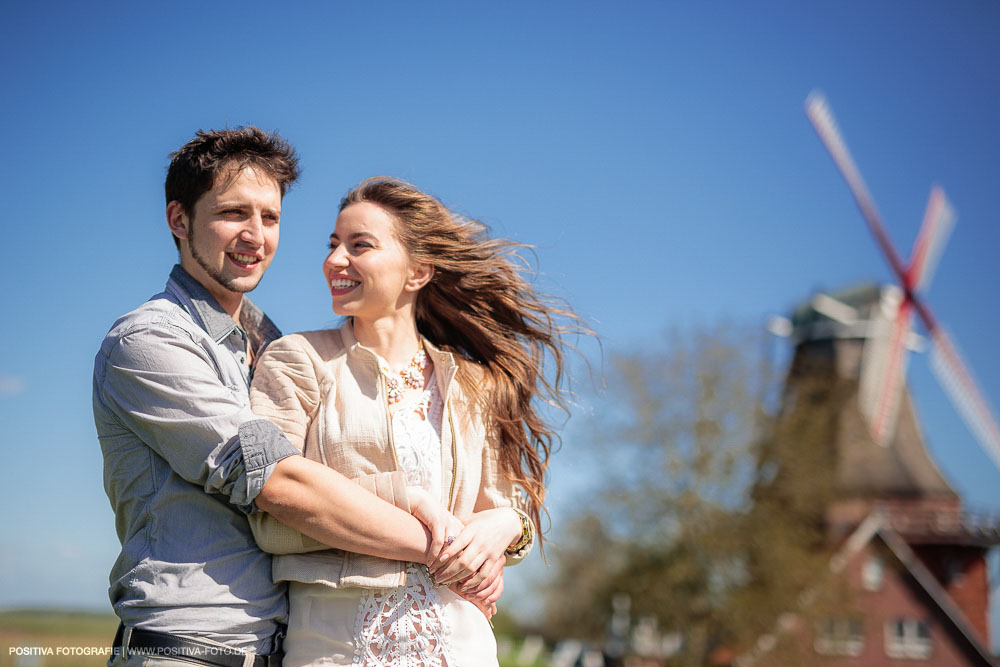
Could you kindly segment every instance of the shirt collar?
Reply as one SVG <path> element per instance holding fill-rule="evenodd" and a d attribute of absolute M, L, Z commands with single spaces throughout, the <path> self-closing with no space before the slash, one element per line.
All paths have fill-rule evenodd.
<path fill-rule="evenodd" d="M 280 331 L 266 315 L 249 298 L 244 296 L 242 305 L 239 326 L 209 292 L 183 268 L 176 264 L 171 271 L 170 278 L 184 295 L 191 307 L 192 314 L 202 327 L 215 342 L 220 343 L 236 329 L 246 334 L 252 350 L 257 353 L 273 340 L 281 335 Z"/>

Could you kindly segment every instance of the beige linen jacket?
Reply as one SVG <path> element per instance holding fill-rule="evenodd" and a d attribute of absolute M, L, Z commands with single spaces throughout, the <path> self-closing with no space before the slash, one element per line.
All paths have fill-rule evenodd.
<path fill-rule="evenodd" d="M 393 441 L 385 384 L 375 353 L 356 342 L 350 322 L 338 329 L 290 334 L 271 343 L 258 361 L 251 389 L 252 412 L 275 423 L 307 458 L 324 463 L 395 505 L 408 510 L 404 475 L 399 469 Z M 523 507 L 522 496 L 499 470 L 495 451 L 488 443 L 480 411 L 454 381 L 458 367 L 452 354 L 440 351 L 424 339 L 425 349 L 433 361 L 439 390 L 444 399 L 442 438 L 442 503 L 462 521 L 476 511 L 505 506 Z M 273 573 L 274 580 L 324 584 L 333 587 L 389 588 L 406 584 L 405 562 L 331 549 L 260 511 L 250 515 L 251 526 L 260 548 L 274 554 Z M 531 544 L 507 559 L 509 564 L 522 560 L 531 549 Z"/>

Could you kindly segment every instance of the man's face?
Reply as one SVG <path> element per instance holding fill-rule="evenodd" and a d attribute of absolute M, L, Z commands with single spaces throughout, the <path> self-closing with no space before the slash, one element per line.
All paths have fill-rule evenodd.
<path fill-rule="evenodd" d="M 184 231 L 177 235 L 188 241 L 181 244 L 181 265 L 225 307 L 240 303 L 241 295 L 254 289 L 270 264 L 278 244 L 281 201 L 280 188 L 274 179 L 251 168 L 246 168 L 236 174 L 224 173 L 219 175 L 216 185 L 197 200 L 190 214 L 176 211 Z M 172 218 L 171 206 L 180 206 L 174 202 L 168 208 L 168 219 Z M 171 226 L 177 232 L 172 219 Z"/>

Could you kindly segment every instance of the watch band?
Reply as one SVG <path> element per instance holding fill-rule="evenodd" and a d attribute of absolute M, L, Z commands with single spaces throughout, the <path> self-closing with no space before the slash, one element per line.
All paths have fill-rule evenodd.
<path fill-rule="evenodd" d="M 532 540 L 534 532 L 534 528 L 530 519 L 526 513 L 518 508 L 512 507 L 511 509 L 517 513 L 521 523 L 522 532 L 518 541 L 510 545 L 505 551 L 505 553 L 513 555 L 525 548 Z"/>

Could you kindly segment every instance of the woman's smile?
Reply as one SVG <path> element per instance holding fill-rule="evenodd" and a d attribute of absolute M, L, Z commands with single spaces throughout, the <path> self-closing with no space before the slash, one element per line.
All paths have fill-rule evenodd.
<path fill-rule="evenodd" d="M 346 294 L 356 287 L 360 285 L 360 281 L 354 278 L 334 276 L 330 280 L 331 293 L 335 296 Z"/>

